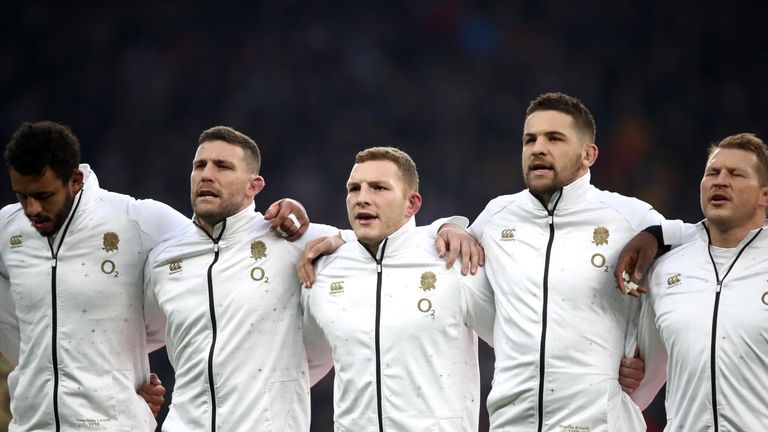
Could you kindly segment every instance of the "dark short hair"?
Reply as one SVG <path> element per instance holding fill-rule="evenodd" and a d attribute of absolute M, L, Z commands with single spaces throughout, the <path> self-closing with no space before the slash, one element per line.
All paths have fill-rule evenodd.
<path fill-rule="evenodd" d="M 418 172 L 414 161 L 406 152 L 394 147 L 373 147 L 358 152 L 355 158 L 355 163 L 361 163 L 371 161 L 376 161 L 385 160 L 393 162 L 397 167 L 401 174 L 407 188 L 414 192 L 418 192 L 419 184 Z"/>
<path fill-rule="evenodd" d="M 575 128 L 591 139 L 591 143 L 595 141 L 596 131 L 596 127 L 594 119 L 591 113 L 585 105 L 577 98 L 558 92 L 551 92 L 540 95 L 530 102 L 526 112 L 526 118 L 536 111 L 557 111 L 571 116 L 573 120 Z"/>
<path fill-rule="evenodd" d="M 80 164 L 80 144 L 78 139 L 67 126 L 50 121 L 31 122 L 25 122 L 15 131 L 7 145 L 4 154 L 4 160 L 7 167 L 24 176 L 42 176 L 46 168 L 50 168 L 57 177 L 66 183 Z"/>
<path fill-rule="evenodd" d="M 708 150 L 708 160 L 717 149 L 737 149 L 749 152 L 756 155 L 758 162 L 756 166 L 761 185 L 762 186 L 768 185 L 768 148 L 764 142 L 754 134 L 750 133 L 741 133 L 726 137 L 719 142 L 710 146 Z"/>
<path fill-rule="evenodd" d="M 261 156 L 260 151 L 257 145 L 251 138 L 240 132 L 230 127 L 224 126 L 216 126 L 202 132 L 198 140 L 198 146 L 206 142 L 219 140 L 242 148 L 245 154 L 245 159 L 246 165 L 251 172 L 255 174 L 259 173 L 261 162 Z"/>

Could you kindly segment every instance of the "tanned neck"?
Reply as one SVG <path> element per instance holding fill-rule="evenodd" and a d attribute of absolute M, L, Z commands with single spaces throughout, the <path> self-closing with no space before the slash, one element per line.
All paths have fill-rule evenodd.
<path fill-rule="evenodd" d="M 762 227 L 762 223 L 728 229 L 719 229 L 708 221 L 706 223 L 709 230 L 711 244 L 717 247 L 726 248 L 736 248 L 752 230 Z"/>

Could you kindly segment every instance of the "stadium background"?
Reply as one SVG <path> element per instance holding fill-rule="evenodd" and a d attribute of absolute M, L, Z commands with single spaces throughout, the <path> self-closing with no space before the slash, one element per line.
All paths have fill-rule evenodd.
<path fill-rule="evenodd" d="M 420 169 L 424 206 L 418 218 L 422 224 L 444 215 L 461 214 L 474 218 L 491 198 L 523 188 L 519 170 L 520 136 L 527 101 L 545 91 L 559 90 L 581 98 L 591 109 L 598 123 L 597 142 L 601 151 L 592 179 L 596 186 L 647 200 L 668 217 L 699 220 L 698 187 L 706 145 L 734 132 L 752 131 L 765 138 L 768 109 L 766 3 L 645 1 L 629 2 L 533 0 L 490 1 L 468 4 L 456 1 L 364 2 L 243 1 L 217 5 L 175 1 L 73 4 L 31 1 L 5 3 L 0 14 L 0 134 L 5 142 L 20 122 L 49 119 L 69 124 L 82 141 L 83 160 L 92 164 L 104 187 L 138 197 L 161 199 L 187 215 L 190 164 L 200 131 L 217 124 L 231 125 L 255 139 L 262 150 L 267 187 L 257 198 L 258 210 L 284 195 L 301 200 L 314 220 L 345 227 L 344 184 L 356 151 L 375 145 L 397 145 L 413 155 Z M 313 431 L 331 430 L 332 389 L 328 380 L 313 391 Z M 651 431 L 663 427 L 663 407 L 647 410 Z M 493 354 L 483 349 L 484 387 L 489 385 Z M 0 178 L 1 203 L 14 202 L 5 173 Z"/>

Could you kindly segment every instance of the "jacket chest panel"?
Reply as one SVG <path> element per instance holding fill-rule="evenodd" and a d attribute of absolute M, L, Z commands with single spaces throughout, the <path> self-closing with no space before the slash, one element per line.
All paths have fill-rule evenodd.
<path fill-rule="evenodd" d="M 382 273 L 381 301 L 379 305 L 381 319 L 380 330 L 382 339 L 392 341 L 433 337 L 442 332 L 455 332 L 457 323 L 463 326 L 460 281 L 453 271 L 446 271 L 439 265 L 402 269 L 387 268 L 386 263 Z M 329 274 L 322 289 L 312 294 L 322 298 L 314 298 L 312 306 L 319 325 L 323 328 L 333 328 L 332 334 L 340 341 L 355 339 L 364 343 L 373 342 L 376 319 L 376 273 L 366 271 L 363 275 L 339 277 Z"/>
<path fill-rule="evenodd" d="M 599 296 L 610 296 L 606 287 L 614 286 L 612 273 L 622 247 L 635 234 L 624 221 L 616 217 L 608 217 L 592 211 L 585 211 L 566 217 L 555 216 L 555 226 L 551 249 L 547 257 L 547 246 L 551 236 L 548 218 L 527 214 L 498 216 L 488 224 L 483 235 L 483 244 L 486 249 L 488 270 L 496 295 L 520 296 L 539 295 L 544 281 L 544 273 L 547 272 L 548 289 L 561 295 L 564 299 L 577 302 L 585 300 L 589 302 L 600 301 Z M 584 224 L 584 220 L 597 222 Z"/>
<path fill-rule="evenodd" d="M 655 271 L 653 277 L 653 297 L 657 325 L 667 346 L 677 345 L 682 352 L 708 351 L 710 347 L 711 328 L 715 307 L 717 287 L 712 266 L 706 256 L 697 256 L 695 260 L 696 264 L 682 267 L 672 267 L 666 263 Z M 751 345 L 749 341 L 768 340 L 768 329 L 765 324 L 768 317 L 768 263 L 745 268 L 744 263 L 738 263 L 724 281 L 720 294 L 717 317 L 718 341 L 732 346 Z"/>
<path fill-rule="evenodd" d="M 140 236 L 131 226 L 116 226 L 97 231 L 79 232 L 70 230 L 59 250 L 56 267 L 57 308 L 64 317 L 69 313 L 76 315 L 88 313 L 110 316 L 141 303 L 140 281 L 146 253 L 141 247 Z M 51 295 L 53 276 L 51 250 L 46 239 L 33 232 L 24 232 L 21 247 L 11 249 L 5 254 L 4 259 L 10 273 L 14 298 L 20 310 L 35 311 L 46 311 L 50 308 L 39 308 L 40 304 L 51 304 Z"/>
<path fill-rule="evenodd" d="M 287 247 L 279 245 L 272 247 L 259 240 L 249 243 L 224 244 L 220 249 L 218 260 L 213 264 L 214 256 L 210 246 L 179 259 L 172 259 L 168 264 L 157 267 L 153 270 L 156 281 L 155 288 L 158 301 L 172 325 L 184 328 L 195 328 L 210 321 L 209 299 L 212 292 L 214 309 L 218 323 L 223 326 L 229 319 L 238 322 L 242 320 L 255 321 L 269 319 L 276 310 L 297 309 L 299 302 L 299 283 L 295 271 L 298 253 Z M 256 242 L 261 242 L 254 253 L 252 244 Z M 209 286 L 209 267 L 211 277 Z"/>

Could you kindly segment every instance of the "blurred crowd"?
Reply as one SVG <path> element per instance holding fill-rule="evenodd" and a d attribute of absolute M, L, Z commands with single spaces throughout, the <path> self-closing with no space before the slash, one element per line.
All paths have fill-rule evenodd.
<path fill-rule="evenodd" d="M 0 132 L 5 142 L 20 122 L 47 119 L 69 124 L 82 141 L 83 160 L 92 164 L 104 188 L 165 201 L 187 215 L 190 165 L 200 131 L 219 123 L 231 126 L 253 137 L 262 149 L 266 188 L 256 201 L 262 212 L 274 200 L 288 195 L 304 203 L 312 219 L 342 227 L 347 225 L 343 202 L 345 181 L 356 151 L 375 145 L 395 145 L 411 153 L 420 169 L 424 207 L 418 219 L 423 223 L 444 215 L 461 214 L 473 219 L 491 198 L 523 188 L 519 167 L 522 124 L 527 101 L 545 91 L 562 91 L 581 98 L 595 115 L 600 156 L 592 175 L 596 186 L 645 199 L 668 217 L 699 220 L 698 185 L 707 145 L 735 132 L 754 132 L 765 139 L 768 108 L 766 5 L 713 2 L 514 0 L 467 4 L 457 1 L 385 2 L 246 1 L 199 5 L 176 1 L 81 4 L 32 0 L 4 5 L 0 23 Z M 315 418 L 328 422 L 331 398 L 327 383 L 317 391 Z M 4 174 L 0 194 L 3 204 L 15 201 Z M 650 423 L 663 424 L 663 411 L 653 408 Z M 486 386 L 493 356 L 485 349 Z"/>

